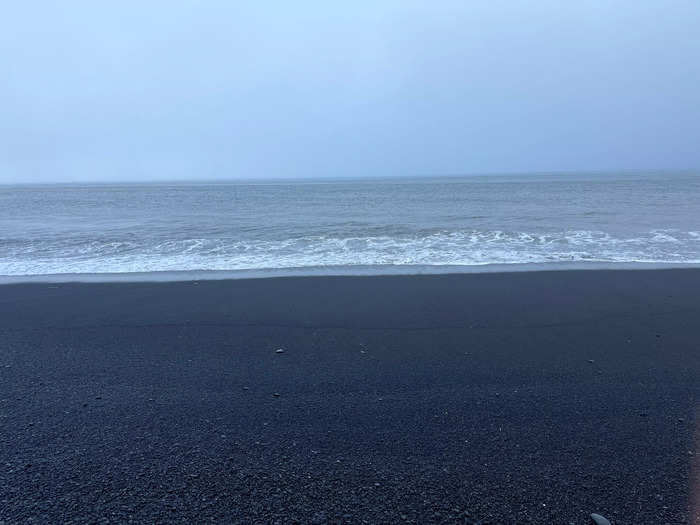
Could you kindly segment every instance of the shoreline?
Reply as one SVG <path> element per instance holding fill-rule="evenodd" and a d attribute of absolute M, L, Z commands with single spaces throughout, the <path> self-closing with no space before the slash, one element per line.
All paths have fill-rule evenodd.
<path fill-rule="evenodd" d="M 93 283 L 134 282 L 176 282 L 216 280 L 216 281 L 297 277 L 349 277 L 451 275 L 529 273 L 580 271 L 632 271 L 700 269 L 700 262 L 675 263 L 665 262 L 562 262 L 558 263 L 510 263 L 463 265 L 392 265 L 368 266 L 269 268 L 230 270 L 174 270 L 127 272 L 35 274 L 0 274 L 0 285 L 9 284 L 42 283 L 70 283 L 74 282 Z"/>
<path fill-rule="evenodd" d="M 13 284 L 0 287 L 0 457 L 0 521 L 82 522 L 110 521 L 265 523 L 478 523 L 589 523 L 588 514 L 598 511 L 616 525 L 650 523 L 696 523 L 700 509 L 692 508 L 700 391 L 700 303 L 700 269 L 560 271 L 404 276 L 294 277 L 219 281 Z"/>

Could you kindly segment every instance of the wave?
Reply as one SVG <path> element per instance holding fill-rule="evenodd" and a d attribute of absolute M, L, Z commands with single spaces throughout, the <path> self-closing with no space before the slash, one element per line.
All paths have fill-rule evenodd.
<path fill-rule="evenodd" d="M 206 237 L 151 239 L 135 236 L 42 238 L 28 239 L 13 238 L 0 239 L 0 275 L 84 274 L 222 270 L 226 271 L 294 268 L 355 267 L 449 266 L 454 267 L 509 264 L 594 263 L 700 263 L 700 232 L 660 229 L 629 236 L 622 236 L 603 231 L 579 230 L 536 232 L 497 230 L 429 230 L 411 231 L 405 228 L 388 228 L 382 232 L 375 230 L 361 234 L 345 235 L 336 230 L 314 235 L 304 235 L 279 239 L 236 239 L 228 237 Z"/>

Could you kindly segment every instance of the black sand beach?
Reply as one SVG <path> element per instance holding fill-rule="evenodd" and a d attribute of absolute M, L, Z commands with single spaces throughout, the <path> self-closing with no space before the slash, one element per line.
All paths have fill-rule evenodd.
<path fill-rule="evenodd" d="M 167 283 L 0 285 L 0 522 L 73 523 L 123 522 L 148 523 L 489 523 L 586 524 L 592 511 L 605 515 L 615 525 L 698 523 L 698 508 L 692 509 L 700 376 L 700 270 L 659 270 L 651 271 L 588 271 L 395 277 L 325 277 Z"/>

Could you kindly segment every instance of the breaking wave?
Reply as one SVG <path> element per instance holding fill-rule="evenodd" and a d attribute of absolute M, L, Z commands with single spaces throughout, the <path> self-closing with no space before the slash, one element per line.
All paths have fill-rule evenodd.
<path fill-rule="evenodd" d="M 405 228 L 383 230 L 374 229 L 361 234 L 343 235 L 341 229 L 319 234 L 276 239 L 237 239 L 229 237 L 198 237 L 175 239 L 147 239 L 132 235 L 92 238 L 88 236 L 25 239 L 17 238 L 0 239 L 0 275 L 28 275 L 216 270 L 248 270 L 338 267 L 469 266 L 513 264 L 588 262 L 611 263 L 657 263 L 700 264 L 700 232 L 659 229 L 632 236 L 617 236 L 604 231 L 576 230 L 543 233 L 499 230 L 424 230 L 412 232 Z"/>

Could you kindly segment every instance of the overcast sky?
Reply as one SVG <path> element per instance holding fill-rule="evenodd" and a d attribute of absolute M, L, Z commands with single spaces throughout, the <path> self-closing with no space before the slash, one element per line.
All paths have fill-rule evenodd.
<path fill-rule="evenodd" d="M 558 1 L 356 1 L 350 2 L 124 1 L 49 1 L 6 2 L 0 23 L 0 182 L 81 181 L 279 177 L 378 176 L 577 170 L 700 168 L 700 1 Z"/>

